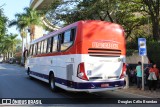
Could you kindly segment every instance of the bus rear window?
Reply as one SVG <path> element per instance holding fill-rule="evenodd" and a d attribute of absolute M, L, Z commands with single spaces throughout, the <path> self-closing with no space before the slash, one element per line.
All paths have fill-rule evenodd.
<path fill-rule="evenodd" d="M 66 30 L 68 31 L 64 32 L 65 33 L 61 35 L 61 51 L 63 51 L 69 48 L 73 43 L 75 36 L 75 29 L 70 29 L 72 30 Z"/>

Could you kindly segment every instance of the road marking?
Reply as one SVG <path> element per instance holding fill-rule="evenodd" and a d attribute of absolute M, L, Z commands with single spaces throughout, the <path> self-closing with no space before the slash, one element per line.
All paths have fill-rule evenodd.
<path fill-rule="evenodd" d="M 0 76 L 16 76 L 23 75 L 25 74 L 1 74 Z"/>
<path fill-rule="evenodd" d="M 0 66 L 0 69 L 7 69 L 7 68 Z"/>

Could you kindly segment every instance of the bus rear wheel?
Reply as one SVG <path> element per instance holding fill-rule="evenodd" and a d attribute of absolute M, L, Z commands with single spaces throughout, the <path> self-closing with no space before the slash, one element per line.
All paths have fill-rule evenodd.
<path fill-rule="evenodd" d="M 57 86 L 55 84 L 55 79 L 54 74 L 51 74 L 49 78 L 49 82 L 50 88 L 52 92 L 57 92 Z"/>

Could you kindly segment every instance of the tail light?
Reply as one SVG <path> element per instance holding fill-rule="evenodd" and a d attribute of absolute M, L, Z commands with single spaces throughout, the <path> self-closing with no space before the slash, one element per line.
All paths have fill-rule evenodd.
<path fill-rule="evenodd" d="M 123 78 L 124 78 L 124 76 L 126 72 L 127 68 L 126 69 L 126 65 L 127 64 L 123 63 L 122 74 L 121 72 L 120 79 Z"/>
<path fill-rule="evenodd" d="M 79 77 L 79 78 L 84 80 L 88 80 L 88 79 L 86 75 L 85 70 L 84 62 L 80 63 L 78 66 L 77 77 Z"/>

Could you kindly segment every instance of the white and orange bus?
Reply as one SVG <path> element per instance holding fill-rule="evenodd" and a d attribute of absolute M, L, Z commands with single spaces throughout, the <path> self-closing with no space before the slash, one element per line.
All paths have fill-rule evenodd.
<path fill-rule="evenodd" d="M 126 69 L 125 60 L 125 52 L 126 54 L 125 41 L 124 30 L 120 25 L 113 23 L 103 21 L 93 20 L 88 20 L 84 21 L 79 21 L 65 27 L 57 31 L 49 33 L 49 34 L 42 37 L 34 41 L 30 44 L 29 55 L 25 66 L 27 73 L 30 77 L 33 77 L 46 82 L 50 84 L 51 91 L 57 91 L 57 87 L 70 91 L 76 91 L 95 92 L 109 90 L 114 90 L 118 88 L 122 88 L 124 85 L 124 73 Z"/>

